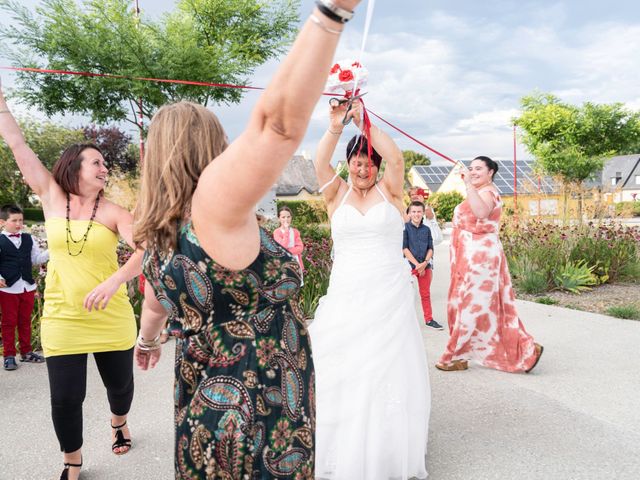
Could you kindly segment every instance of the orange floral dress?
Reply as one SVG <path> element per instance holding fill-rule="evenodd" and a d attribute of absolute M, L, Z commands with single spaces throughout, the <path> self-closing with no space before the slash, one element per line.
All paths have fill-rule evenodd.
<path fill-rule="evenodd" d="M 452 237 L 450 246 L 451 280 L 448 296 L 447 313 L 450 337 L 446 350 L 440 359 L 440 363 L 450 363 L 454 360 L 468 360 L 487 367 L 508 372 L 524 372 L 533 366 L 537 356 L 533 338 L 526 331 L 517 313 L 513 289 L 507 262 L 499 236 L 500 220 L 502 212 L 502 203 L 498 194 L 492 191 L 497 205 L 487 219 L 479 219 L 474 215 L 467 200 L 458 205 L 454 212 Z"/>

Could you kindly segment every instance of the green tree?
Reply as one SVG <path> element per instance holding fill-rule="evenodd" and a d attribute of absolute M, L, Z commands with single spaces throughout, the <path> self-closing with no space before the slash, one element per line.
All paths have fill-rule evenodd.
<path fill-rule="evenodd" d="M 87 141 L 94 143 L 101 149 L 110 170 L 116 170 L 120 173 L 130 176 L 137 176 L 138 172 L 137 168 L 139 163 L 139 147 L 131 144 L 132 139 L 130 135 L 124 132 L 115 126 L 109 126 L 101 127 L 94 125 L 90 125 L 83 128 L 83 132 Z"/>
<path fill-rule="evenodd" d="M 70 144 L 85 141 L 82 130 L 63 127 L 49 122 L 39 122 L 32 119 L 23 119 L 19 122 L 28 145 L 32 148 L 46 167 L 50 170 L 64 149 Z M 7 145 L 2 141 L 0 148 L 0 197 L 2 203 L 13 202 L 25 207 L 35 204 L 35 199 L 29 186 L 24 182 L 21 174 L 17 167 L 13 156 Z"/>
<path fill-rule="evenodd" d="M 605 159 L 613 155 L 627 152 L 640 143 L 640 114 L 627 110 L 622 103 L 606 104 L 596 104 L 588 102 L 579 107 L 561 102 L 559 98 L 547 93 L 537 93 L 521 98 L 522 115 L 513 121 L 524 131 L 521 137 L 526 147 L 536 158 L 537 166 L 543 173 L 557 178 L 563 186 L 564 200 L 564 218 L 567 219 L 568 191 L 575 186 L 579 193 L 579 218 L 582 219 L 582 185 L 585 180 L 592 178 L 602 169 Z"/>
<path fill-rule="evenodd" d="M 297 21 L 298 0 L 179 0 L 176 10 L 155 21 L 133 14 L 131 0 L 85 0 L 81 7 L 75 0 L 44 0 L 34 13 L 14 0 L 0 0 L 0 8 L 13 19 L 0 29 L 0 39 L 12 41 L 17 47 L 8 54 L 15 66 L 115 74 L 130 77 L 177 79 L 215 83 L 246 84 L 254 69 L 269 59 L 277 57 L 292 39 Z M 122 79 L 60 75 L 36 75 L 19 71 L 17 95 L 29 105 L 35 107 L 49 115 L 68 112 L 87 115 L 100 124 L 125 120 L 136 124 L 135 113 L 139 109 L 138 99 L 142 99 L 142 114 L 149 119 L 162 104 L 185 99 L 204 104 L 211 102 L 233 103 L 241 100 L 242 90 Z"/>
<path fill-rule="evenodd" d="M 403 150 L 404 163 L 405 173 L 405 179 L 408 179 L 408 174 L 411 168 L 415 165 L 423 165 L 427 166 L 431 164 L 430 158 L 422 153 L 416 152 L 412 150 Z"/>
<path fill-rule="evenodd" d="M 448 192 L 436 193 L 430 196 L 428 204 L 431 205 L 434 210 L 437 219 L 442 222 L 449 222 L 452 220 L 455 207 L 463 201 L 464 201 L 464 197 L 458 191 Z"/>

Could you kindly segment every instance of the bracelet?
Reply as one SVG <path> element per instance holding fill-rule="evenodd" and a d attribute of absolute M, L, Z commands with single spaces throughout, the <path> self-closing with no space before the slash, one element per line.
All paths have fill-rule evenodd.
<path fill-rule="evenodd" d="M 345 23 L 352 19 L 354 14 L 353 10 L 352 12 L 337 6 L 334 2 L 330 0 L 316 0 L 316 5 L 319 11 L 330 19 L 339 23 Z"/>
<path fill-rule="evenodd" d="M 137 345 L 140 350 L 145 351 L 152 351 L 157 350 L 161 348 L 160 335 L 156 336 L 153 340 L 149 341 L 144 339 L 140 333 L 137 339 Z"/>
<path fill-rule="evenodd" d="M 338 132 L 331 130 L 329 127 L 327 130 L 330 134 L 337 135 L 341 135 L 343 132 L 343 130 L 337 131 Z"/>
<path fill-rule="evenodd" d="M 310 14 L 310 19 L 323 30 L 327 32 L 332 34 L 339 35 L 342 33 L 342 30 L 338 30 L 332 29 L 328 27 L 317 17 L 313 14 Z"/>
<path fill-rule="evenodd" d="M 0 110 L 0 114 L 5 113 L 11 113 L 10 110 L 6 109 L 2 110 Z"/>

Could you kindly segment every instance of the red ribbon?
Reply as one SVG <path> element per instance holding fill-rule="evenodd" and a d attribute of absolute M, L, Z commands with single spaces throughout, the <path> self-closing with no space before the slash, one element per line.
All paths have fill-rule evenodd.
<path fill-rule="evenodd" d="M 420 141 L 406 132 L 397 127 L 378 115 L 374 111 L 369 110 L 369 112 L 382 121 L 399 132 L 420 145 L 432 152 L 436 154 L 444 159 L 456 164 L 457 162 L 451 158 L 432 148 L 426 144 Z"/>
<path fill-rule="evenodd" d="M 122 75 L 64 70 L 32 68 L 28 67 L 12 67 L 0 66 L 0 69 L 7 70 L 50 74 L 73 75 L 79 76 L 124 79 L 142 81 L 150 81 L 162 83 L 183 84 L 188 85 L 212 87 L 244 89 L 251 90 L 264 90 L 264 88 L 244 85 L 240 85 L 184 80 L 165 79 L 146 77 L 131 77 Z M 364 134 L 368 141 L 368 145 L 369 167 L 371 168 L 371 163 L 372 147 L 370 143 L 370 128 L 371 124 L 367 111 L 403 135 L 430 151 L 443 158 L 455 164 L 456 161 L 427 145 L 378 115 L 374 112 L 365 108 L 363 111 L 363 120 Z M 330 96 L 335 96 L 335 93 L 323 93 L 323 95 Z"/>

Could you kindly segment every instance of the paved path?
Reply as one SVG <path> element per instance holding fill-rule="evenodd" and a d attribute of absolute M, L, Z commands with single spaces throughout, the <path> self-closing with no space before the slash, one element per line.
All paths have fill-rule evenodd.
<path fill-rule="evenodd" d="M 526 480 L 531 479 L 554 480 L 636 480 L 640 478 L 640 322 L 628 321 L 551 306 L 519 301 L 518 306 L 526 327 L 545 348 L 544 356 L 535 371 L 528 375 L 502 373 L 473 366 L 466 372 L 439 372 L 433 366 L 448 339 L 445 331 L 422 331 L 431 367 L 432 401 L 428 463 L 431 480 Z M 110 453 L 110 433 L 107 401 L 95 367 L 91 361 L 85 415 L 85 435 L 83 480 L 171 480 L 173 447 L 172 408 L 172 342 L 155 372 L 136 374 L 136 394 L 130 418 L 135 447 L 128 455 L 116 457 Z M 56 480 L 62 467 L 50 419 L 46 368 L 42 365 L 23 365 L 15 372 L 0 371 L 0 437 L 5 441 L 0 448 L 0 480 Z M 433 286 L 434 312 L 438 320 L 445 324 L 445 303 L 448 284 L 447 245 L 437 247 L 437 265 Z"/>

